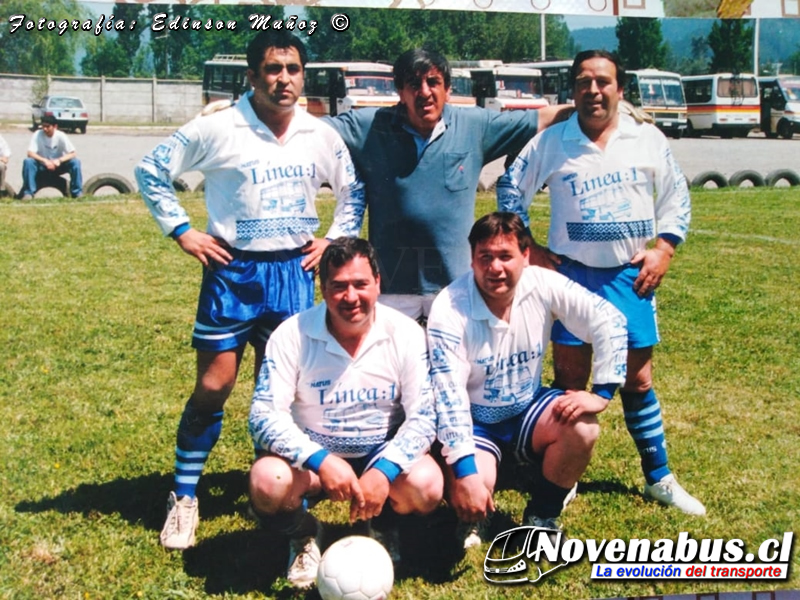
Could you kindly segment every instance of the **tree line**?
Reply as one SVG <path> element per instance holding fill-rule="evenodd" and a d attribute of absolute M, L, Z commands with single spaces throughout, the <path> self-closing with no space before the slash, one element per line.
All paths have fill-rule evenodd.
<path fill-rule="evenodd" d="M 114 20 L 138 24 L 135 30 L 94 32 L 68 30 L 61 35 L 56 31 L 40 30 L 11 32 L 7 23 L 0 25 L 0 72 L 42 75 L 72 75 L 201 79 L 203 62 L 220 53 L 243 53 L 251 33 L 249 17 L 255 12 L 270 16 L 273 23 L 288 18 L 282 6 L 176 4 L 170 5 L 117 3 L 113 7 Z M 306 6 L 302 18 L 319 22 L 313 36 L 301 34 L 314 61 L 369 61 L 392 62 L 402 49 L 424 47 L 438 50 L 452 60 L 496 59 L 508 62 L 541 60 L 541 19 L 545 19 L 545 54 L 548 59 L 571 59 L 578 49 L 562 16 L 478 11 L 346 9 L 351 25 L 345 32 L 336 32 L 328 25 L 333 14 L 343 10 Z M 713 72 L 748 72 L 752 70 L 753 24 L 745 20 L 715 20 L 708 36 L 693 38 L 691 58 L 676 61 L 663 37 L 660 20 L 645 18 L 618 18 L 616 26 L 617 48 L 607 48 L 616 51 L 628 69 L 652 67 L 677 71 L 686 74 Z M 43 16 L 52 21 L 99 20 L 79 0 L 4 0 L 4 17 L 23 13 L 34 21 Z M 184 29 L 153 31 L 149 28 L 157 13 L 168 13 L 168 20 L 236 23 L 235 30 Z M 800 73 L 800 47 L 784 61 L 782 71 Z"/>

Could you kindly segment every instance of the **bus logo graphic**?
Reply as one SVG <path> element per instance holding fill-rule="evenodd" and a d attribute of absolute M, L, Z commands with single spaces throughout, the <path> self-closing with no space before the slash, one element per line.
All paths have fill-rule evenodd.
<path fill-rule="evenodd" d="M 533 526 L 520 526 L 498 534 L 491 543 L 484 561 L 484 578 L 489 582 L 502 585 L 525 583 L 535 583 L 554 570 L 568 564 L 568 562 L 550 563 L 545 555 L 555 556 L 560 555 L 559 550 L 563 542 L 563 534 L 560 530 Z"/>

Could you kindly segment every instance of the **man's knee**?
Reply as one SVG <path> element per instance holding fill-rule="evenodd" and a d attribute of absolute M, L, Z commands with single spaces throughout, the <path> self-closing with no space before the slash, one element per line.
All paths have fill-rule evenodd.
<path fill-rule="evenodd" d="M 258 511 L 267 514 L 274 514 L 283 510 L 287 510 L 286 501 L 290 495 L 292 488 L 293 480 L 291 468 L 283 459 L 273 456 L 264 456 L 257 459 L 252 465 L 249 476 L 249 493 L 251 501 Z"/>

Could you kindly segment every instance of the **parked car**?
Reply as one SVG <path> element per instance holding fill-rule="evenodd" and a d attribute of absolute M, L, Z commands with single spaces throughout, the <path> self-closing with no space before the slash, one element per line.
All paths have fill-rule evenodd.
<path fill-rule="evenodd" d="M 34 130 L 39 127 L 43 116 L 50 115 L 55 117 L 60 129 L 68 129 L 85 133 L 89 118 L 88 111 L 82 100 L 76 97 L 58 96 L 44 96 L 39 103 L 32 105 L 32 122 Z"/>

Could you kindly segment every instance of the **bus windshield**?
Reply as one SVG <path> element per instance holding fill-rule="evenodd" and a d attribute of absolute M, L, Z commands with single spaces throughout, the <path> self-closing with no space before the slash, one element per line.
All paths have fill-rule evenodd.
<path fill-rule="evenodd" d="M 383 76 L 372 73 L 347 72 L 345 76 L 345 85 L 348 94 L 357 95 L 381 95 L 383 96 L 392 95 L 396 93 L 392 76 Z"/>
<path fill-rule="evenodd" d="M 496 80 L 497 96 L 500 97 L 525 98 L 533 98 L 540 97 L 538 81 L 538 77 L 532 78 L 516 75 L 498 75 Z"/>
<path fill-rule="evenodd" d="M 651 106 L 681 106 L 685 104 L 685 101 L 680 79 L 664 77 L 647 77 L 643 76 L 639 78 L 639 86 L 642 105 Z"/>
<path fill-rule="evenodd" d="M 724 98 L 758 98 L 758 91 L 756 81 L 754 77 L 731 77 L 729 78 L 720 78 L 717 92 L 718 96 Z"/>

